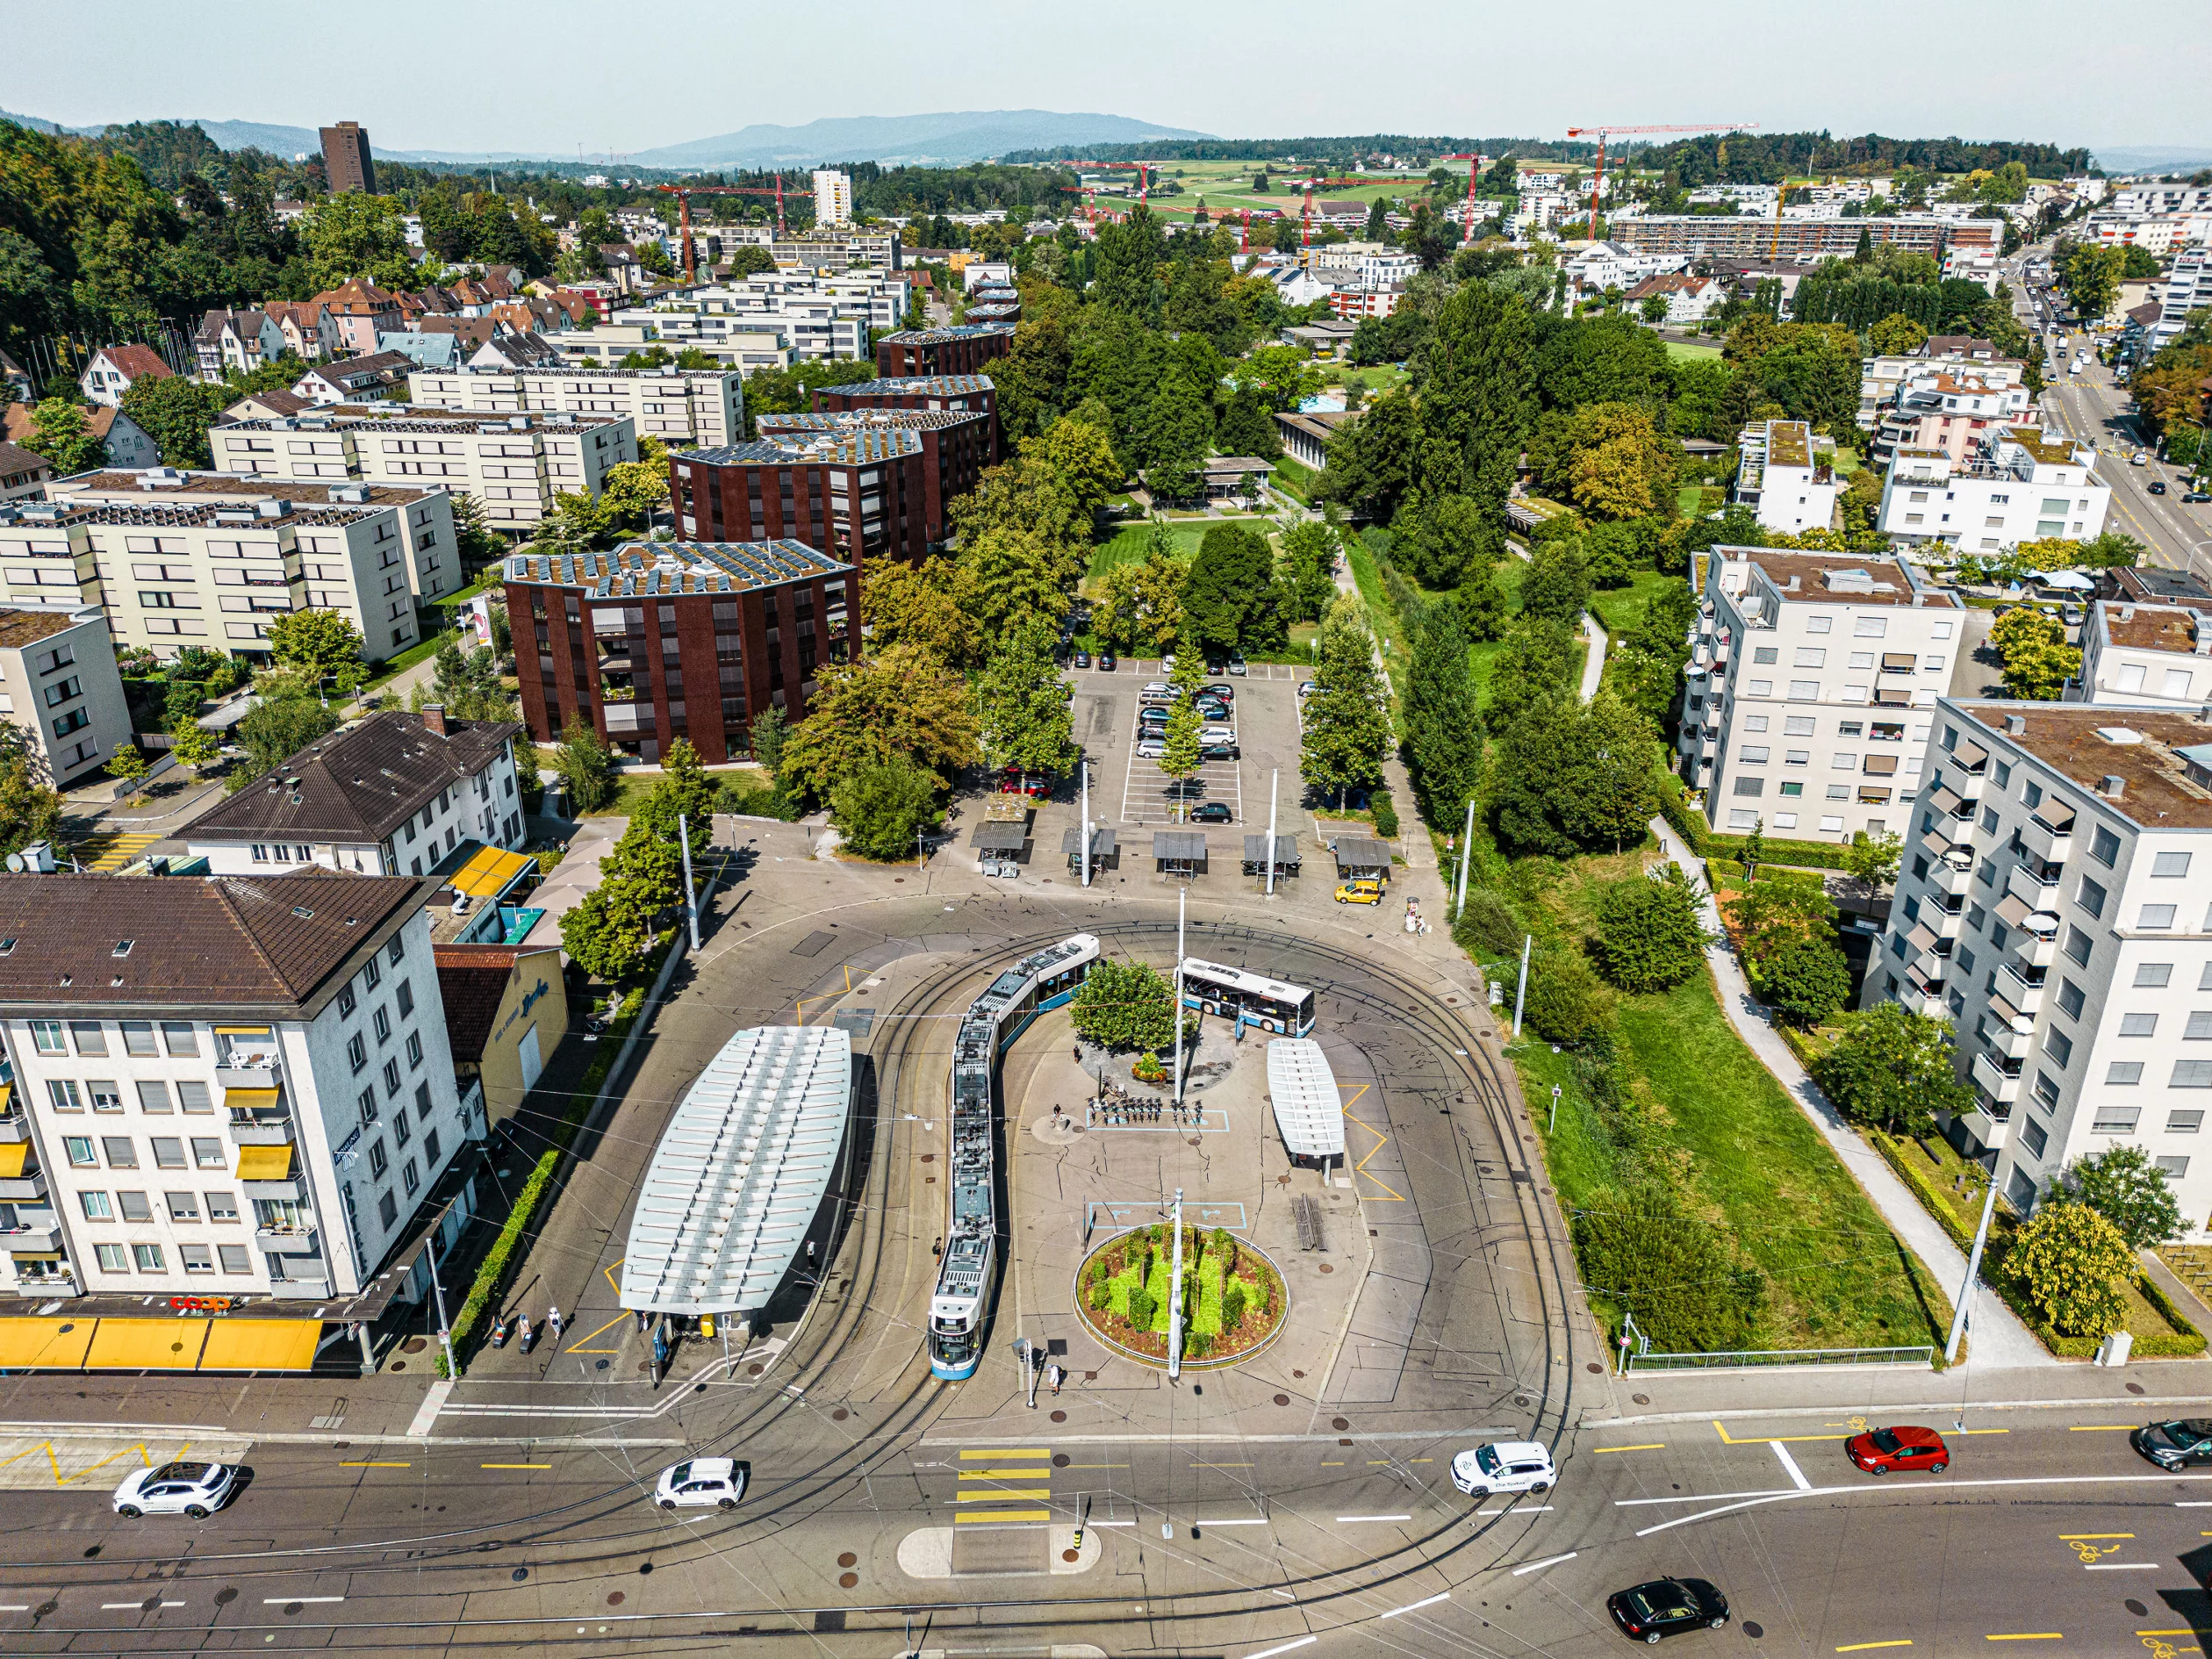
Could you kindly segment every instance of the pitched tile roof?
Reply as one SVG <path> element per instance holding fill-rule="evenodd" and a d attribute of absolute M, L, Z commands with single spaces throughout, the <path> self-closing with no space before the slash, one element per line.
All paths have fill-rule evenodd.
<path fill-rule="evenodd" d="M 264 878 L 155 878 L 66 873 L 0 876 L 0 1009 L 219 1006 L 297 1009 L 336 988 L 335 974 L 421 905 L 431 885 L 425 880 L 320 872 Z"/>
<path fill-rule="evenodd" d="M 50 462 L 43 456 L 25 449 L 12 442 L 0 440 L 0 479 L 23 473 L 43 470 L 50 474 L 53 469 Z"/>
<path fill-rule="evenodd" d="M 456 1062 L 479 1062 L 517 960 L 526 952 L 517 945 L 434 945 L 434 955 L 451 1053 Z"/>
<path fill-rule="evenodd" d="M 150 348 L 140 343 L 105 347 L 100 354 L 110 364 L 134 380 L 142 377 L 162 378 L 172 377 L 173 372 L 164 360 Z"/>
<path fill-rule="evenodd" d="M 287 759 L 280 767 L 226 799 L 180 833 L 188 843 L 208 841 L 370 842 L 383 840 L 440 793 L 482 772 L 508 739 L 524 729 L 515 722 L 449 720 L 444 736 L 427 729 L 421 715 L 394 710 L 375 714 L 352 729 L 324 737 Z"/>

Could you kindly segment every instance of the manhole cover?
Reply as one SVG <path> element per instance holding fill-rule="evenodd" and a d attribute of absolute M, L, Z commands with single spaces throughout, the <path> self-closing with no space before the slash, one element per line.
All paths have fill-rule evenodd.
<path fill-rule="evenodd" d="M 287 1616 L 297 1616 L 303 1609 L 303 1604 L 296 1600 L 285 1604 L 281 1611 Z"/>
<path fill-rule="evenodd" d="M 753 1376 L 760 1375 L 765 1368 L 761 1364 L 751 1364 L 747 1368 L 747 1375 Z"/>
<path fill-rule="evenodd" d="M 1763 1630 L 1761 1625 L 1754 1621 L 1747 1621 L 1742 1627 L 1744 1635 L 1756 1641 L 1763 1636 Z"/>
<path fill-rule="evenodd" d="M 406 1361 L 399 1360 L 391 1362 L 388 1368 L 395 1372 L 406 1370 Z"/>
<path fill-rule="evenodd" d="M 528 1576 L 528 1569 L 525 1568 L 516 1568 L 511 1574 L 512 1580 L 518 1583 L 524 1582 Z"/>
<path fill-rule="evenodd" d="M 140 1605 L 142 1612 L 152 1612 L 156 1610 L 162 1605 L 162 1599 L 158 1594 L 143 1601 Z"/>
<path fill-rule="evenodd" d="M 1349 1437 L 1339 1439 L 1338 1443 L 1340 1447 L 1349 1447 L 1354 1443 Z"/>
<path fill-rule="evenodd" d="M 2127 1599 L 2124 1605 L 2130 1612 L 2138 1617 L 2146 1616 L 2148 1612 L 2147 1605 L 2133 1598 Z"/>
<path fill-rule="evenodd" d="M 615 1591 L 608 1593 L 605 1599 L 607 1605 L 614 1606 L 621 1605 L 626 1600 L 626 1592 Z"/>
<path fill-rule="evenodd" d="M 1523 1135 L 1525 1142 L 1534 1143 L 1535 1138 L 1532 1133 Z"/>
<path fill-rule="evenodd" d="M 1318 1272 L 1323 1275 L 1328 1275 L 1332 1274 L 1333 1268 L 1332 1265 L 1327 1263 L 1318 1264 Z"/>
<path fill-rule="evenodd" d="M 1066 1412 L 1063 1410 L 1055 1410 L 1050 1413 L 1050 1420 L 1056 1424 L 1064 1424 L 1066 1420 Z"/>
<path fill-rule="evenodd" d="M 428 1338 L 421 1336 L 409 1338 L 402 1346 L 405 1352 L 411 1354 L 422 1352 L 428 1346 Z"/>
<path fill-rule="evenodd" d="M 1649 1397 L 1640 1393 L 1632 1396 L 1632 1399 L 1635 1404 L 1647 1405 L 1650 1403 Z"/>
<path fill-rule="evenodd" d="M 857 1566 L 857 1553 L 848 1551 L 840 1554 L 837 1559 L 837 1565 L 842 1569 L 848 1569 Z"/>
<path fill-rule="evenodd" d="M 1087 1370 L 1084 1375 L 1087 1381 L 1095 1381 L 1099 1374 L 1095 1370 Z"/>
<path fill-rule="evenodd" d="M 1303 1370 L 1297 1369 L 1294 1369 L 1292 1373 L 1294 1379 L 1303 1380 L 1306 1375 Z"/>
<path fill-rule="evenodd" d="M 1526 1407 L 1530 1403 L 1529 1397 L 1526 1396 L 1516 1396 L 1514 1402 L 1517 1406 Z"/>
<path fill-rule="evenodd" d="M 1202 1142 L 1200 1138 L 1196 1137 L 1190 1137 L 1188 1144 L 1194 1147 L 1197 1147 L 1201 1146 Z"/>
<path fill-rule="evenodd" d="M 1592 1374 L 1603 1374 L 1604 1367 L 1598 1363 L 1593 1361 L 1586 1364 L 1586 1370 Z"/>
<path fill-rule="evenodd" d="M 1057 1468 L 1065 1468 L 1069 1466 L 1071 1461 L 1067 1454 L 1055 1454 L 1052 1458 L 1052 1465 Z"/>
<path fill-rule="evenodd" d="M 1277 1184 L 1281 1186 L 1287 1186 L 1290 1184 L 1291 1178 L 1288 1174 L 1277 1176 Z"/>
<path fill-rule="evenodd" d="M 1290 1403 L 1290 1397 L 1288 1394 L 1277 1393 L 1273 1397 L 1273 1403 L 1279 1407 L 1288 1406 Z"/>
<path fill-rule="evenodd" d="M 858 1574 L 849 1571 L 840 1575 L 837 1582 L 840 1587 L 848 1590 L 857 1587 L 859 1582 Z"/>
<path fill-rule="evenodd" d="M 227 1586 L 217 1592 L 213 1598 L 215 1603 L 219 1606 L 227 1605 L 230 1602 L 237 1598 L 239 1592 L 236 1588 Z"/>
<path fill-rule="evenodd" d="M 2133 1395 L 2141 1395 L 2144 1393 L 2144 1390 L 2142 1385 L 2133 1382 L 2129 1382 L 2125 1385 L 2128 1392 Z"/>
<path fill-rule="evenodd" d="M 1341 1417 L 1336 1417 L 1332 1419 L 1331 1426 L 1339 1432 L 1347 1430 L 1350 1426 L 1347 1418 Z"/>
<path fill-rule="evenodd" d="M 848 1419 L 850 1413 L 846 1408 L 838 1408 L 831 1412 L 832 1421 L 843 1422 Z"/>
<path fill-rule="evenodd" d="M 654 1563 L 649 1561 L 641 1563 L 637 1569 L 640 1576 L 650 1576 L 654 1570 Z"/>
<path fill-rule="evenodd" d="M 925 1164 L 934 1162 L 934 1153 L 925 1153 L 921 1154 L 919 1161 Z"/>

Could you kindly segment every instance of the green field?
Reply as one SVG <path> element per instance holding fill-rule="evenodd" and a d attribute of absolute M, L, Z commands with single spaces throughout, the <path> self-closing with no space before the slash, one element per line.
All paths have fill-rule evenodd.
<path fill-rule="evenodd" d="M 1113 536 L 1095 545 L 1085 578 L 1086 583 L 1096 581 L 1115 566 L 1124 564 L 1142 564 L 1150 541 L 1148 525 L 1139 522 L 1124 525 Z M 1195 553 L 1203 536 L 1203 529 L 1171 528 L 1177 552 L 1186 554 Z"/>
<path fill-rule="evenodd" d="M 1663 343 L 1670 360 L 1689 361 L 1720 358 L 1722 355 L 1720 347 L 1668 341 Z"/>

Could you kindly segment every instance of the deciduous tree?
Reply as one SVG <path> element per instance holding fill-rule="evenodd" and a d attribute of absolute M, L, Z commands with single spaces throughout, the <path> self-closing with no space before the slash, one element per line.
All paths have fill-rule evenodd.
<path fill-rule="evenodd" d="M 58 830 L 64 799 L 51 786 L 50 772 L 42 754 L 22 728 L 0 722 L 0 858 L 35 841 L 52 841 Z"/>
<path fill-rule="evenodd" d="M 36 404 L 32 410 L 29 434 L 22 446 L 47 458 L 59 476 L 66 477 L 98 468 L 105 463 L 104 442 L 91 434 L 85 408 L 64 399 L 48 398 Z"/>
<path fill-rule="evenodd" d="M 360 684 L 366 670 L 361 656 L 365 643 L 361 633 L 344 614 L 334 610 L 311 608 L 288 613 L 271 621 L 268 631 L 269 650 L 276 662 L 296 669 L 316 683 L 327 679 L 333 689 L 345 692 Z"/>
<path fill-rule="evenodd" d="M 613 753 L 594 726 L 578 715 L 572 715 L 557 747 L 554 768 L 564 788 L 571 812 L 579 816 L 596 811 L 614 796 L 614 785 Z"/>
<path fill-rule="evenodd" d="M 1967 1110 L 1973 1096 L 1954 1071 L 1952 1031 L 1949 1022 L 1916 1016 L 1892 1002 L 1850 1016 L 1842 1037 L 1813 1064 L 1812 1074 L 1844 1117 L 1856 1124 L 1900 1136 L 1922 1136 L 1933 1131 L 1937 1114 Z"/>
<path fill-rule="evenodd" d="M 2113 1224 L 2131 1248 L 2140 1250 L 2178 1240 L 2187 1228 L 2165 1174 L 2140 1145 L 2124 1144 L 2112 1146 L 2096 1158 L 2078 1160 L 2066 1172 L 2062 1181 L 2066 1195 L 2090 1207 Z"/>
<path fill-rule="evenodd" d="M 1102 957 L 1095 964 L 1070 1002 L 1071 1023 L 1081 1036 L 1109 1050 L 1153 1052 L 1173 1045 L 1174 1028 L 1173 989 L 1167 980 L 1147 965 L 1114 957 Z"/>
<path fill-rule="evenodd" d="M 1849 964 L 1843 954 L 1830 937 L 1806 935 L 1791 939 L 1778 950 L 1762 974 L 1762 989 L 1765 998 L 1787 1023 L 1804 1029 L 1821 1024 L 1845 1004 L 1850 991 Z"/>
<path fill-rule="evenodd" d="M 2140 1275 L 2134 1250 L 2115 1224 L 2086 1203 L 2062 1200 L 2045 1203 L 2016 1233 L 2007 1263 L 2025 1282 L 2030 1298 L 2062 1336 L 2101 1338 L 2123 1326 L 2126 1315 L 2125 1287 Z"/>
<path fill-rule="evenodd" d="M 966 685 L 932 656 L 912 645 L 901 645 L 873 656 L 860 664 L 829 664 L 821 668 L 807 717 L 793 729 L 779 757 L 779 776 L 825 800 L 839 779 L 864 765 L 902 753 L 944 783 L 976 760 L 976 718 Z"/>
<path fill-rule="evenodd" d="M 1375 645 L 1360 600 L 1349 593 L 1339 598 L 1324 622 L 1314 693 L 1305 703 L 1300 770 L 1308 787 L 1325 796 L 1370 786 L 1381 780 L 1382 755 L 1390 737 L 1387 693 L 1375 663 Z"/>
<path fill-rule="evenodd" d="M 1458 832 L 1467 803 L 1478 791 L 1483 754 L 1482 725 L 1469 664 L 1469 647 L 1457 606 L 1439 601 L 1424 607 L 1415 628 L 1402 713 L 1415 786 L 1425 818 L 1441 830 Z"/>
<path fill-rule="evenodd" d="M 898 861 L 916 855 L 919 834 L 936 828 L 943 817 L 937 806 L 937 779 L 901 754 L 885 760 L 863 765 L 835 786 L 830 794 L 831 812 L 845 844 L 865 857 L 882 862 Z"/>
<path fill-rule="evenodd" d="M 983 758 L 989 765 L 1049 778 L 1072 768 L 1079 750 L 1072 737 L 1071 687 L 1062 677 L 1054 653 L 1054 634 L 1041 622 L 1033 622 L 1008 637 L 986 663 L 973 681 L 979 739 Z"/>
<path fill-rule="evenodd" d="M 1609 882 L 1599 894 L 1591 952 L 1608 980 L 1621 989 L 1640 995 L 1670 989 L 1701 971 L 1709 938 L 1698 915 L 1698 894 L 1678 865 L 1669 863 L 1652 871 Z"/>

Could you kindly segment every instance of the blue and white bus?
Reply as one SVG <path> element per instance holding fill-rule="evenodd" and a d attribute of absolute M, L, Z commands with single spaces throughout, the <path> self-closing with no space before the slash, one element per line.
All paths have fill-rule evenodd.
<path fill-rule="evenodd" d="M 1186 957 L 1181 965 L 1184 1005 L 1205 1013 L 1213 1014 L 1281 1036 L 1303 1038 L 1310 1035 L 1315 1023 L 1315 994 L 1311 990 L 1232 966 Z"/>

